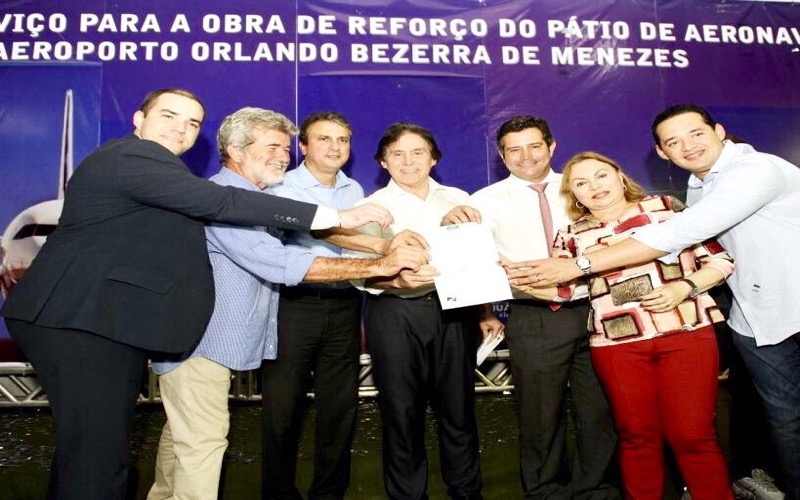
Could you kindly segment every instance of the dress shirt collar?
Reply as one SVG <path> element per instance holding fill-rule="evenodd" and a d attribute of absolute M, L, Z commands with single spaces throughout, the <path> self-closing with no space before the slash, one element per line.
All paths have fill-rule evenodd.
<path fill-rule="evenodd" d="M 728 140 L 724 140 L 724 146 L 717 160 L 712 166 L 705 178 L 702 180 L 692 173 L 688 181 L 688 187 L 694 189 L 702 187 L 703 183 L 713 178 L 728 165 L 730 164 L 732 159 L 743 154 L 755 152 L 754 148 L 748 144 L 743 143 L 735 144 Z"/>
<path fill-rule="evenodd" d="M 391 196 L 397 198 L 410 195 L 416 196 L 416 195 L 405 190 L 401 187 L 392 179 L 390 179 L 386 187 L 386 193 Z M 432 177 L 428 177 L 429 188 L 427 196 L 425 200 L 426 201 L 430 200 L 434 196 L 437 191 L 446 189 L 446 188 L 432 178 Z"/>
<path fill-rule="evenodd" d="M 511 173 L 507 179 L 507 182 L 514 187 L 523 187 L 527 188 L 533 184 L 547 183 L 549 184 L 554 182 L 558 180 L 558 175 L 551 168 L 545 178 L 541 181 L 537 183 L 532 182 L 518 177 Z"/>
<path fill-rule="evenodd" d="M 322 187 L 330 189 L 331 187 L 323 184 L 318 181 L 310 171 L 304 161 L 295 169 L 296 173 L 296 183 L 300 189 L 307 189 L 315 187 Z M 340 170 L 336 173 L 334 189 L 340 189 L 350 185 L 353 181 Z"/>
<path fill-rule="evenodd" d="M 263 192 L 270 188 L 262 190 L 248 180 L 232 170 L 223 166 L 217 175 L 226 181 L 227 185 L 244 189 L 251 191 L 256 191 Z"/>

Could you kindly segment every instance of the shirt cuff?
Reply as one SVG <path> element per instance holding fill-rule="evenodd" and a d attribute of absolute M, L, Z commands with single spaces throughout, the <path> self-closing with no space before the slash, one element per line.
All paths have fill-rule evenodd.
<path fill-rule="evenodd" d="M 311 224 L 310 230 L 322 230 L 340 226 L 341 224 L 338 210 L 330 207 L 318 206 L 317 210 Z"/>

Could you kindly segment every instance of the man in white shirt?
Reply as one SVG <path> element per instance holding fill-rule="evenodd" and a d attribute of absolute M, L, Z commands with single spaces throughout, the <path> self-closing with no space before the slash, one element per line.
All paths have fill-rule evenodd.
<path fill-rule="evenodd" d="M 554 311 L 550 304 L 520 297 L 510 302 L 506 337 L 509 347 L 513 380 L 519 404 L 521 486 L 526 498 L 591 499 L 619 498 L 619 492 L 604 481 L 617 442 L 608 405 L 590 362 L 587 327 L 589 308 L 587 300 L 566 303 Z M 471 196 L 467 208 L 459 207 L 446 216 L 445 222 L 481 221 L 491 226 L 501 257 L 512 262 L 543 258 L 549 256 L 554 232 L 570 223 L 559 192 L 562 176 L 551 169 L 551 160 L 556 144 L 548 124 L 544 119 L 531 116 L 514 116 L 501 125 L 496 134 L 498 151 L 510 174 L 507 178 L 478 191 Z M 566 469 L 566 398 L 569 383 L 577 424 L 577 447 L 570 474 Z"/>
<path fill-rule="evenodd" d="M 423 265 L 419 272 L 402 273 L 388 280 L 369 280 L 365 322 L 368 344 L 372 359 L 383 430 L 383 466 L 385 487 L 389 498 L 427 498 L 428 470 L 424 436 L 427 404 L 431 405 L 438 425 L 441 474 L 450 498 L 482 499 L 478 436 L 474 408 L 474 372 L 479 333 L 478 314 L 474 308 L 461 308 L 442 311 L 432 281 L 436 270 Z M 408 229 L 419 232 L 438 227 L 443 215 L 468 199 L 468 194 L 458 188 L 443 186 L 430 177 L 430 171 L 442 155 L 431 132 L 415 124 L 397 123 L 389 127 L 379 142 L 375 158 L 391 177 L 388 185 L 373 194 L 366 200 L 388 209 L 397 219 L 380 236 L 387 237 Z"/>
<path fill-rule="evenodd" d="M 800 499 L 800 306 L 800 271 L 796 263 L 796 253 L 800 245 L 800 168 L 778 157 L 756 151 L 749 145 L 724 141 L 725 131 L 702 107 L 690 104 L 669 107 L 655 118 L 652 129 L 658 155 L 691 172 L 687 196 L 688 209 L 671 221 L 646 227 L 622 243 L 589 255 L 589 272 L 597 272 L 654 259 L 680 250 L 692 244 L 715 237 L 736 260 L 737 270 L 728 280 L 734 298 L 729 324 L 734 333 L 734 340 L 763 399 L 786 479 L 786 499 Z M 523 262 L 508 268 L 511 282 L 541 285 L 568 281 L 585 273 L 576 267 L 574 259 L 553 259 L 543 262 Z"/>

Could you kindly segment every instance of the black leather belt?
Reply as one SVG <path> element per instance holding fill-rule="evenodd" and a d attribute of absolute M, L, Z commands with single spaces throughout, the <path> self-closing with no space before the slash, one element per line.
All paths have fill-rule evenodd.
<path fill-rule="evenodd" d="M 280 294 L 281 298 L 292 299 L 310 298 L 321 299 L 355 299 L 361 297 L 361 292 L 354 287 L 335 288 L 329 287 L 319 287 L 301 286 L 281 286 Z"/>
<path fill-rule="evenodd" d="M 437 300 L 438 298 L 437 292 L 435 290 L 420 296 L 408 297 L 399 296 L 394 294 L 389 293 L 385 293 L 377 295 L 368 295 L 369 298 L 375 300 L 389 299 L 408 300 Z"/>
<path fill-rule="evenodd" d="M 542 307 L 550 307 L 550 302 L 532 299 L 513 299 L 509 301 L 512 304 L 517 304 L 529 306 Z M 560 307 L 566 308 L 570 308 L 574 307 L 583 306 L 590 302 L 590 298 L 583 298 L 572 301 L 564 302 L 559 302 Z"/>

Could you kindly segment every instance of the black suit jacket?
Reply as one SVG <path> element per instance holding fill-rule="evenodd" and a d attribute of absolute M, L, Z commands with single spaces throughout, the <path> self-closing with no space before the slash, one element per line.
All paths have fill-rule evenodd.
<path fill-rule="evenodd" d="M 216 184 L 193 175 L 181 160 L 161 145 L 132 135 L 104 144 L 81 163 L 69 181 L 62 215 L 57 228 L 49 237 L 32 265 L 10 294 L 2 310 L 4 316 L 47 327 L 79 329 L 148 350 L 180 352 L 192 347 L 202 334 L 211 315 L 214 302 L 213 280 L 205 244 L 204 221 L 217 221 L 231 224 L 271 226 L 295 230 L 308 230 L 316 210 L 315 205 Z"/>

